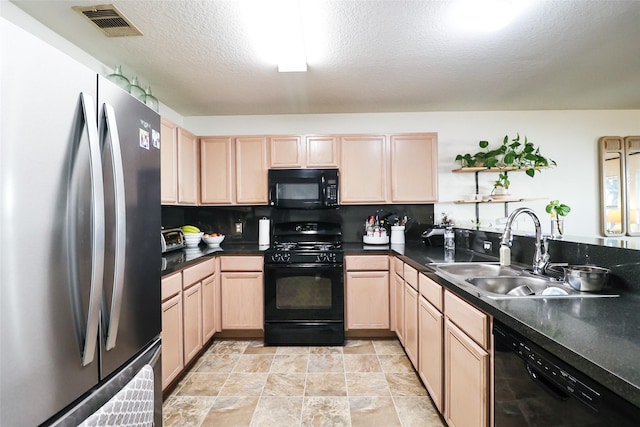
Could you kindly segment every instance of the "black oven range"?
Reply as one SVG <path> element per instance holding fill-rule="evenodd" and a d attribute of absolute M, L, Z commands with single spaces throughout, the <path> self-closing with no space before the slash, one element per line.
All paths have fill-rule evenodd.
<path fill-rule="evenodd" d="M 341 227 L 339 223 L 321 222 L 287 222 L 274 224 L 272 246 L 265 251 L 264 312 L 264 345 L 344 345 L 344 305 L 343 252 L 341 244 Z"/>

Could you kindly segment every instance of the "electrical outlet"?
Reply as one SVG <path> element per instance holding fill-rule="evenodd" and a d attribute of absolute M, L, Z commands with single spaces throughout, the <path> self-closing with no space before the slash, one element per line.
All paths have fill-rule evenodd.
<path fill-rule="evenodd" d="M 243 228 L 243 224 L 241 222 L 237 222 L 236 224 L 235 222 L 235 230 L 236 234 L 242 234 Z"/>
<path fill-rule="evenodd" d="M 490 241 L 483 241 L 483 249 L 486 251 L 491 251 L 492 249 L 492 242 Z"/>

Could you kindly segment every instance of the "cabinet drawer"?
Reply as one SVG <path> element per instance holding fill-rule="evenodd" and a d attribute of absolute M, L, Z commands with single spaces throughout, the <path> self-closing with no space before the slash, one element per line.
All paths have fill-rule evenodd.
<path fill-rule="evenodd" d="M 212 258 L 198 264 L 183 270 L 183 284 L 184 288 L 186 288 L 193 284 L 214 273 L 215 267 L 215 262 L 213 258 Z"/>
<path fill-rule="evenodd" d="M 393 263 L 394 261 L 394 267 L 395 273 L 399 275 L 400 277 L 404 277 L 404 270 L 403 272 L 404 266 L 404 262 L 398 258 L 396 257 L 395 256 Z"/>
<path fill-rule="evenodd" d="M 182 289 L 182 274 L 180 271 L 169 276 L 163 277 L 161 283 L 161 300 L 164 301 L 174 296 L 179 293 Z"/>
<path fill-rule="evenodd" d="M 410 285 L 413 289 L 417 291 L 418 289 L 418 273 L 416 269 L 405 263 L 404 268 L 404 278 L 406 283 Z"/>
<path fill-rule="evenodd" d="M 363 256 L 345 256 L 345 266 L 347 271 L 353 271 L 357 270 L 362 271 L 376 271 L 381 270 L 386 272 L 389 268 L 388 255 L 367 255 Z"/>
<path fill-rule="evenodd" d="M 489 340 L 489 323 L 487 315 L 455 295 L 448 291 L 444 292 L 444 301 L 445 315 L 471 338 L 484 348 L 487 349 Z"/>
<path fill-rule="evenodd" d="M 222 256 L 220 262 L 221 267 L 221 271 L 263 271 L 264 260 L 262 256 Z"/>
<path fill-rule="evenodd" d="M 422 296 L 441 312 L 443 311 L 443 295 L 442 286 L 430 279 L 424 274 L 419 274 L 419 291 Z"/>

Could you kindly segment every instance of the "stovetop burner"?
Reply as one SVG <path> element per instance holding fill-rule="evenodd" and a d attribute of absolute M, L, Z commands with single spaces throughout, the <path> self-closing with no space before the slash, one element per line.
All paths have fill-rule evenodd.
<path fill-rule="evenodd" d="M 340 224 L 319 222 L 288 222 L 274 225 L 272 246 L 265 253 L 265 263 L 342 263 L 343 255 L 341 240 L 341 229 Z"/>
<path fill-rule="evenodd" d="M 318 242 L 281 242 L 279 243 L 274 243 L 273 249 L 280 251 L 325 251 L 338 250 L 341 248 L 341 244 L 338 242 L 334 243 Z"/>

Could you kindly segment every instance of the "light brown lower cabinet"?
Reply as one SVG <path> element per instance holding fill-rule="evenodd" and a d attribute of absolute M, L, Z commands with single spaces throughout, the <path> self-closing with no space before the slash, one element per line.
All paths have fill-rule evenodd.
<path fill-rule="evenodd" d="M 263 329 L 264 296 L 263 287 L 263 256 L 223 256 L 220 261 L 221 277 L 221 325 L 223 330 L 250 329 Z"/>
<path fill-rule="evenodd" d="M 216 329 L 215 309 L 216 305 L 216 288 L 215 283 L 217 279 L 217 275 L 212 275 L 202 280 L 202 312 L 203 336 L 202 340 L 204 345 L 215 333 Z"/>
<path fill-rule="evenodd" d="M 202 304 L 202 286 L 201 282 L 197 282 L 183 291 L 183 307 L 184 347 L 184 353 L 185 365 L 203 348 L 203 342 Z"/>
<path fill-rule="evenodd" d="M 404 284 L 404 279 L 396 273 L 394 275 L 393 282 L 394 301 L 395 331 L 398 338 L 403 346 L 405 342 L 404 331 L 404 323 L 405 325 L 404 316 L 405 318 L 404 309 L 404 297 L 405 293 Z"/>
<path fill-rule="evenodd" d="M 408 282 L 405 282 L 404 303 L 404 319 L 405 323 L 404 328 L 404 346 L 408 357 L 414 367 L 418 367 L 418 322 L 419 324 L 418 317 L 418 291 L 411 286 Z"/>
<path fill-rule="evenodd" d="M 182 293 L 180 292 L 162 303 L 162 331 L 161 335 L 162 345 L 162 386 L 163 390 L 178 376 L 184 367 L 183 342 L 183 323 L 182 300 Z"/>
<path fill-rule="evenodd" d="M 449 292 L 445 290 L 444 362 L 445 369 L 444 388 L 445 392 L 444 417 L 450 427 L 487 427 L 489 423 L 490 383 L 489 320 L 487 315 Z"/>
<path fill-rule="evenodd" d="M 438 310 L 421 295 L 419 298 L 419 352 L 418 373 L 436 406 L 439 411 L 443 412 L 443 324 L 444 322 L 442 313 Z"/>
<path fill-rule="evenodd" d="M 345 256 L 345 305 L 346 329 L 390 329 L 390 324 L 389 261 L 386 255 Z"/>

